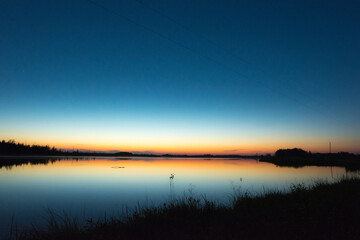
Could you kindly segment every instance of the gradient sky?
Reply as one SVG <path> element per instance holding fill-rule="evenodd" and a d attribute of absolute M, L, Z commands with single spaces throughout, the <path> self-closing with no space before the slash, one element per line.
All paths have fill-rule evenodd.
<path fill-rule="evenodd" d="M 145 151 L 160 153 L 210 153 L 219 154 L 252 153 L 271 153 L 279 148 L 298 147 L 316 152 L 327 152 L 330 140 L 334 151 L 360 152 L 360 1 L 182 1 L 150 0 L 132 1 L 87 0 L 41 1 L 24 1 L 2 0 L 0 4 L 0 137 L 28 143 L 47 144 L 58 147 L 100 150 Z"/>

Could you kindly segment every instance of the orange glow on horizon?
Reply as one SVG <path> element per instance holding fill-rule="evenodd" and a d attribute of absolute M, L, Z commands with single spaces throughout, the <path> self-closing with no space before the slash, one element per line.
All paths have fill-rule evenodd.
<path fill-rule="evenodd" d="M 200 155 L 204 154 L 221 155 L 250 155 L 274 153 L 278 149 L 292 148 L 296 147 L 301 148 L 307 151 L 316 152 L 328 152 L 328 145 L 323 143 L 309 142 L 293 142 L 288 143 L 280 142 L 268 142 L 270 141 L 241 143 L 237 144 L 231 143 L 223 143 L 209 142 L 189 144 L 177 143 L 133 144 L 121 143 L 117 144 L 109 142 L 97 142 L 80 143 L 77 141 L 72 142 L 66 141 L 54 141 L 43 139 L 36 141 L 31 141 L 24 139 L 16 139 L 17 142 L 33 145 L 33 144 L 46 145 L 60 149 L 86 151 L 116 151 L 142 153 L 165 154 L 177 154 Z M 359 151 L 355 145 L 343 143 L 340 145 L 333 145 L 333 152 L 340 152 L 342 151 L 359 153 Z"/>

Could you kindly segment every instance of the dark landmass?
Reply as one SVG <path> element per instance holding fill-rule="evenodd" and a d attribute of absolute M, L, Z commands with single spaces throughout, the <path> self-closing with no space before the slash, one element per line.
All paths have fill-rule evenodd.
<path fill-rule="evenodd" d="M 47 146 L 35 145 L 28 145 L 21 143 L 16 142 L 12 140 L 7 141 L 3 140 L 0 143 L 0 156 L 111 156 L 115 157 L 119 156 L 146 157 L 163 157 L 198 158 L 257 158 L 257 155 L 213 155 L 209 154 L 195 155 L 184 155 L 162 154 L 134 154 L 130 152 L 118 152 L 114 153 L 98 152 L 86 152 L 77 150 L 71 151 L 66 151 L 52 147 Z"/>
<path fill-rule="evenodd" d="M 4 166 L 19 165 L 28 163 L 33 164 L 46 164 L 50 162 L 58 161 L 62 159 L 78 157 L 82 159 L 94 157 L 152 157 L 175 158 L 206 158 L 210 160 L 213 158 L 246 158 L 259 159 L 259 161 L 272 163 L 278 166 L 290 167 L 319 166 L 333 166 L 344 167 L 348 171 L 356 171 L 360 170 L 360 155 L 345 152 L 335 153 L 315 153 L 307 152 L 299 148 L 289 149 L 281 149 L 276 151 L 274 155 L 213 155 L 209 154 L 197 155 L 184 155 L 162 154 L 134 154 L 130 152 L 118 152 L 114 153 L 96 152 L 82 152 L 77 150 L 71 151 L 66 151 L 47 146 L 35 145 L 27 145 L 22 143 L 18 143 L 13 140 L 6 141 L 2 140 L 0 143 L 0 168 Z M 17 159 L 13 157 L 17 155 Z M 35 158 L 28 158 L 29 156 Z"/>
<path fill-rule="evenodd" d="M 348 171 L 356 171 L 360 170 L 360 156 L 350 153 L 346 152 L 332 153 L 315 153 L 307 152 L 299 148 L 292 149 L 280 149 L 275 152 L 274 156 L 269 155 L 261 156 L 259 161 L 268 162 L 272 163 L 279 166 L 292 167 L 317 166 L 333 166 L 344 167 Z"/>
<path fill-rule="evenodd" d="M 197 199 L 191 196 L 187 196 L 180 200 L 164 203 L 161 207 L 140 208 L 123 219 L 112 218 L 103 220 L 96 220 L 90 219 L 86 225 L 80 226 L 75 220 L 53 214 L 50 218 L 47 230 L 43 231 L 34 229 L 29 231 L 18 233 L 18 239 L 22 240 L 47 239 L 135 239 L 280 239 L 360 239 L 360 178 L 345 178 L 335 183 L 316 182 L 312 187 L 308 188 L 302 184 L 292 185 L 289 193 L 277 191 L 268 191 L 260 196 L 251 197 L 249 193 L 235 194 L 231 205 L 227 206 L 202 199 Z"/>
<path fill-rule="evenodd" d="M 129 152 L 106 153 L 98 152 L 82 152 L 78 150 L 70 151 L 66 151 L 53 147 L 37 145 L 29 145 L 21 143 L 16 142 L 12 140 L 7 141 L 3 140 L 0 143 L 0 156 L 133 156 L 133 154 Z"/>
<path fill-rule="evenodd" d="M 47 146 L 35 145 L 29 145 L 16 142 L 12 140 L 7 141 L 3 140 L 0 143 L 0 169 L 3 167 L 10 169 L 14 166 L 19 166 L 25 164 L 29 164 L 33 165 L 55 163 L 53 162 L 69 159 L 77 161 L 81 159 L 82 160 L 94 159 L 97 157 L 119 157 L 119 160 L 130 160 L 123 157 L 152 157 L 175 158 L 209 158 L 207 159 L 216 158 L 257 158 L 257 156 L 233 155 L 212 155 L 208 154 L 200 155 L 178 155 L 164 154 L 160 155 L 152 154 L 134 154 L 130 152 L 118 152 L 114 153 L 94 152 L 82 152 L 77 150 L 71 151 L 66 151 Z"/>

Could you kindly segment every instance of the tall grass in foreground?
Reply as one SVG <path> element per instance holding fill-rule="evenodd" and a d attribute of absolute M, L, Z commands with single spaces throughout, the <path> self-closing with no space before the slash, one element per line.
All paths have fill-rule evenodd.
<path fill-rule="evenodd" d="M 153 239 L 360 239 L 360 178 L 343 178 L 334 183 L 317 181 L 311 186 L 307 187 L 302 184 L 294 184 L 290 187 L 290 191 L 285 193 L 278 190 L 266 191 L 262 195 L 252 196 L 247 192 L 236 191 L 230 205 L 226 205 L 209 201 L 204 198 L 200 199 L 190 195 L 174 201 L 166 202 L 162 206 L 152 207 L 139 207 L 122 219 L 112 218 L 95 221 L 91 219 L 86 224 L 81 226 L 69 217 L 59 216 L 54 213 L 49 220 L 47 231 L 41 231 L 34 229 L 21 234 L 17 239 Z"/>

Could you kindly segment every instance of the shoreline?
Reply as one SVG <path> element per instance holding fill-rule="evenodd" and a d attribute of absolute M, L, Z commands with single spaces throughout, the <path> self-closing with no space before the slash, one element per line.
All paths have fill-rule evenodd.
<path fill-rule="evenodd" d="M 360 171 L 360 155 L 357 155 L 345 152 L 323 154 L 307 152 L 301 149 L 295 148 L 293 149 L 281 149 L 277 151 L 274 156 L 269 155 L 260 157 L 259 161 L 271 163 L 281 167 L 292 167 L 296 168 L 308 166 L 340 167 L 344 167 L 348 171 Z"/>
<path fill-rule="evenodd" d="M 52 217 L 48 222 L 48 228 L 44 231 L 33 229 L 23 232 L 19 236 L 18 240 L 49 239 L 275 239 L 303 239 L 307 238 L 314 239 L 358 239 L 360 235 L 359 223 L 360 205 L 360 177 L 339 179 L 335 182 L 314 182 L 312 186 L 307 187 L 302 184 L 292 184 L 289 192 L 282 192 L 278 190 L 268 190 L 260 196 L 252 196 L 247 192 L 234 193 L 233 200 L 231 206 L 227 206 L 203 199 L 198 199 L 190 196 L 172 201 L 164 202 L 162 206 L 145 208 L 139 207 L 123 219 L 114 218 L 102 220 L 89 219 L 86 225 L 80 226 L 72 219 L 58 218 Z"/>

